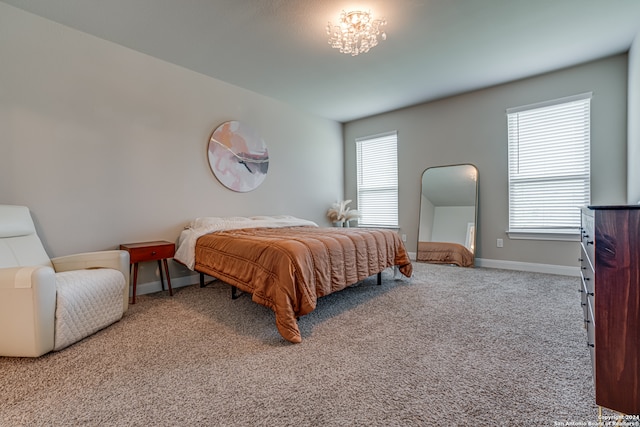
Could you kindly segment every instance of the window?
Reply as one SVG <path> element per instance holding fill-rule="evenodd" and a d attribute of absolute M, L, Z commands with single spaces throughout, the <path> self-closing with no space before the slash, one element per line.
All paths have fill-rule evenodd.
<path fill-rule="evenodd" d="M 398 227 L 398 189 L 397 166 L 397 131 L 356 139 L 357 163 L 357 203 L 360 214 L 359 225 L 373 227 Z"/>
<path fill-rule="evenodd" d="M 512 237 L 527 237 L 526 233 L 539 234 L 544 233 L 557 236 L 577 234 L 580 224 L 580 208 L 590 203 L 590 107 L 591 93 L 507 110 L 508 128 L 509 195 L 509 232 Z"/>

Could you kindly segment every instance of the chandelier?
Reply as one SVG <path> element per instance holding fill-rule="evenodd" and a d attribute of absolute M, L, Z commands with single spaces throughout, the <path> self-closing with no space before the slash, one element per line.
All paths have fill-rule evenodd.
<path fill-rule="evenodd" d="M 329 37 L 328 43 L 333 48 L 339 49 L 341 53 L 349 54 L 356 56 L 361 53 L 365 53 L 378 44 L 378 35 L 382 40 L 386 40 L 386 33 L 380 29 L 386 25 L 385 19 L 372 19 L 370 12 L 357 11 L 345 12 L 344 10 L 341 12 L 339 25 L 334 26 L 329 22 L 326 29 Z"/>

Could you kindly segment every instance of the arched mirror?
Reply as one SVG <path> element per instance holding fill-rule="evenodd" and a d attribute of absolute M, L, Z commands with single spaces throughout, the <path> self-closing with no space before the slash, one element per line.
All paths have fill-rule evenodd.
<path fill-rule="evenodd" d="M 469 164 L 462 164 L 427 168 L 422 174 L 421 195 L 418 240 L 417 261 L 445 264 L 454 264 L 459 266 L 470 267 L 474 265 L 477 223 L 477 214 L 478 172 L 476 166 Z"/>

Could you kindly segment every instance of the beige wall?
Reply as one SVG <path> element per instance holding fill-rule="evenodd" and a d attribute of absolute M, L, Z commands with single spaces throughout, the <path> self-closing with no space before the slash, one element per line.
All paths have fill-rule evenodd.
<path fill-rule="evenodd" d="M 23 204 L 31 208 L 39 233 L 50 256 L 57 256 L 78 252 L 115 248 L 121 243 L 162 239 L 174 241 L 190 219 L 203 216 L 291 214 L 326 224 L 325 213 L 330 204 L 343 197 L 343 168 L 342 129 L 339 123 L 309 115 L 276 101 L 68 28 L 0 3 L 0 199 L 0 203 Z M 251 193 L 236 193 L 223 187 L 211 172 L 206 155 L 208 139 L 213 129 L 226 120 L 240 120 L 254 127 L 266 141 L 270 156 L 269 173 L 264 183 Z M 156 266 L 150 262 L 139 283 L 156 281 Z M 187 272 L 176 263 L 171 263 L 172 274 L 179 276 Z"/>
<path fill-rule="evenodd" d="M 345 124 L 345 197 L 356 200 L 355 138 L 392 130 L 398 131 L 400 225 L 402 233 L 407 234 L 407 249 L 415 253 L 417 239 L 421 173 L 428 167 L 452 164 L 470 163 L 476 165 L 479 171 L 479 204 L 478 257 L 487 260 L 566 266 L 575 266 L 579 252 L 577 243 L 522 240 L 510 240 L 505 232 L 508 226 L 507 122 L 505 109 L 586 92 L 592 91 L 592 203 L 597 204 L 613 204 L 626 203 L 626 143 L 627 55 L 620 55 L 584 65 L 412 107 Z M 497 238 L 504 238 L 504 248 L 496 248 Z"/>

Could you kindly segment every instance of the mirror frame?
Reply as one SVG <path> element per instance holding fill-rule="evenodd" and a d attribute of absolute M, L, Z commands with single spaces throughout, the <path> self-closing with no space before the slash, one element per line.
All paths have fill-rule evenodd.
<path fill-rule="evenodd" d="M 427 262 L 445 264 L 455 264 L 461 266 L 474 266 L 477 249 L 478 220 L 479 180 L 479 173 L 478 169 L 474 164 L 468 163 L 455 164 L 436 166 L 426 168 L 421 174 L 420 197 L 416 254 L 416 261 L 421 262 Z M 435 256 L 429 256 L 429 260 L 421 260 L 420 253 L 421 246 L 420 233 L 422 227 L 424 180 L 425 174 L 430 170 L 454 167 L 461 167 L 459 166 L 471 167 L 475 173 L 475 184 L 474 188 L 475 192 L 474 201 L 474 230 L 471 243 L 472 251 L 465 247 L 464 249 L 458 247 L 463 245 L 448 242 L 422 241 L 424 243 L 434 243 L 433 247 L 429 249 Z M 438 243 L 442 244 L 436 247 Z"/>

